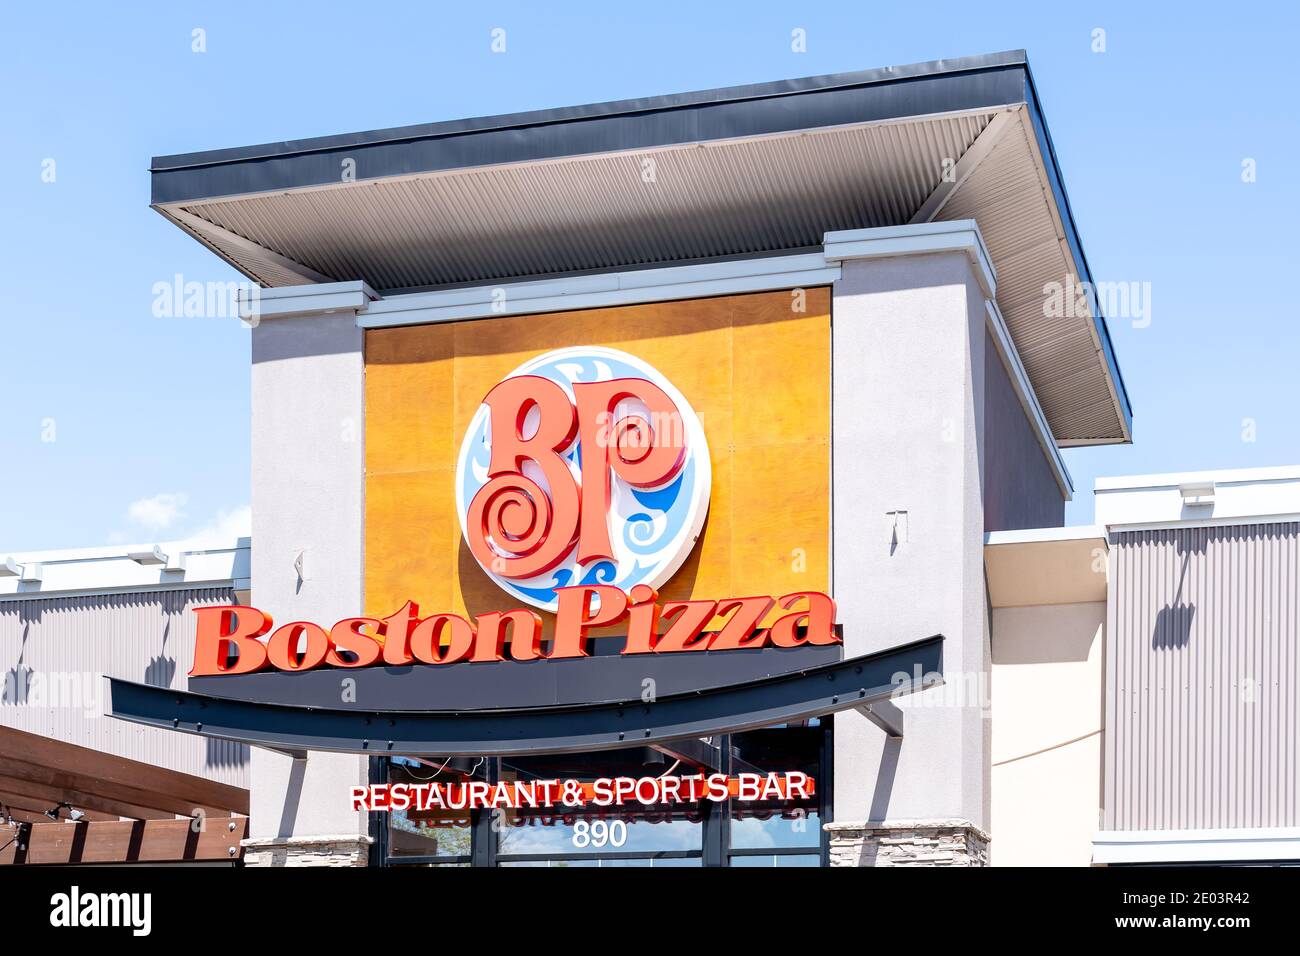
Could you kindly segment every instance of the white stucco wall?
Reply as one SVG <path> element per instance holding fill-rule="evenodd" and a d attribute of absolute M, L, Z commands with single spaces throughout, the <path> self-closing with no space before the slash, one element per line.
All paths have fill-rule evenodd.
<path fill-rule="evenodd" d="M 1099 826 L 1103 732 L 1103 665 L 1105 602 L 994 609 L 992 635 L 992 792 L 991 863 L 997 866 L 1089 866 L 1092 861 L 1092 840 Z"/>
<path fill-rule="evenodd" d="M 901 741 L 887 739 L 881 730 L 852 710 L 836 717 L 834 814 L 836 823 L 894 820 L 961 820 L 985 829 L 988 819 L 988 722 L 981 710 L 978 687 L 988 667 L 982 545 L 981 444 L 986 302 L 969 257 L 957 251 L 922 255 L 847 261 L 833 291 L 833 584 L 848 657 L 868 653 L 937 634 L 944 635 L 944 670 L 950 684 L 902 699 L 906 731 Z M 907 510 L 895 545 L 888 511 Z M 957 682 L 974 692 L 958 697 Z"/>
<path fill-rule="evenodd" d="M 351 312 L 264 320 L 253 330 L 252 407 L 252 493 L 253 550 L 251 583 L 252 601 L 282 622 L 305 619 L 327 625 L 362 611 L 364 463 L 363 336 Z M 366 835 L 366 815 L 349 809 L 349 787 L 367 782 L 367 757 L 314 752 L 303 762 L 260 748 L 253 748 L 250 835 L 251 839 Z M 300 580 L 293 563 L 303 552 L 305 580 Z"/>

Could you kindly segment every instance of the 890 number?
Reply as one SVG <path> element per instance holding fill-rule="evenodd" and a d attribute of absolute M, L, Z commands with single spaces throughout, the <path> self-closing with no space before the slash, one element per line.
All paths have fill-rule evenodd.
<path fill-rule="evenodd" d="M 607 846 L 620 847 L 625 844 L 627 837 L 626 822 L 619 820 L 609 822 L 598 820 L 590 823 L 584 820 L 580 820 L 575 824 L 572 840 L 574 846 L 578 848 L 590 847 L 599 849 Z"/>

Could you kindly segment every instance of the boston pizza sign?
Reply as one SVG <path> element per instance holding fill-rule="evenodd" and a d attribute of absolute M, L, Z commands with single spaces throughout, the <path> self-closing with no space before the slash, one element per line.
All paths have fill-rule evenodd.
<path fill-rule="evenodd" d="M 520 366 L 487 394 L 462 443 L 456 475 L 456 502 L 464 539 L 482 569 L 508 594 L 537 608 L 557 610 L 557 588 L 578 584 L 608 584 L 627 591 L 638 585 L 661 586 L 678 570 L 697 541 L 707 513 L 711 486 L 711 463 L 702 423 L 683 395 L 655 369 L 630 354 L 594 346 L 548 352 Z"/>
<path fill-rule="evenodd" d="M 717 600 L 660 601 L 658 589 L 672 578 L 698 541 L 708 511 L 712 470 L 703 424 L 684 396 L 658 371 L 632 355 L 606 348 L 586 347 L 551 351 L 529 360 L 489 390 L 464 435 L 456 468 L 454 499 L 465 543 L 484 573 L 519 606 L 469 617 L 448 613 L 425 614 L 411 601 L 384 618 L 354 617 L 331 623 L 296 621 L 275 627 L 269 614 L 251 607 L 199 607 L 193 676 L 249 673 L 261 670 L 303 671 L 323 666 L 345 668 L 588 657 L 594 630 L 613 627 L 623 632 L 622 655 L 837 644 L 834 603 L 824 593 L 808 591 Z M 553 632 L 547 640 L 541 610 L 554 615 Z"/>

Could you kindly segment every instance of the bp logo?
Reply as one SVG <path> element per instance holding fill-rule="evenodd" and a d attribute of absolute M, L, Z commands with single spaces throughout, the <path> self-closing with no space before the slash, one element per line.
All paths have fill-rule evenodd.
<path fill-rule="evenodd" d="M 456 505 L 465 542 L 481 567 L 505 591 L 534 606 L 555 611 L 557 587 L 584 584 L 612 585 L 627 591 L 637 584 L 659 587 L 680 567 L 696 543 L 707 512 L 711 483 L 710 459 L 701 423 L 685 398 L 661 373 L 632 355 L 607 348 L 585 347 L 550 351 L 523 364 L 490 390 L 472 420 L 461 446 L 456 475 Z"/>

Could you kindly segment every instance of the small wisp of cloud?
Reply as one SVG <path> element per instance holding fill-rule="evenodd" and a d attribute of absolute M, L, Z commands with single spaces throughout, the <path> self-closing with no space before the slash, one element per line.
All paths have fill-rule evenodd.
<path fill-rule="evenodd" d="M 121 544 L 146 538 L 157 538 L 163 535 L 176 540 L 213 541 L 227 542 L 240 537 L 248 537 L 251 532 L 251 508 L 246 504 L 229 509 L 220 509 L 206 521 L 196 527 L 186 520 L 189 516 L 186 510 L 190 497 L 184 492 L 164 492 L 135 500 L 128 506 L 124 518 L 129 527 L 113 531 L 108 537 L 108 544 Z"/>
<path fill-rule="evenodd" d="M 186 517 L 184 509 L 189 497 L 183 493 L 160 493 L 151 497 L 138 499 L 130 504 L 127 510 L 127 520 L 149 531 L 155 532 L 169 529 L 180 519 Z"/>

